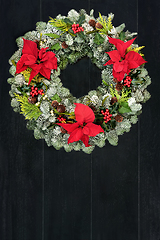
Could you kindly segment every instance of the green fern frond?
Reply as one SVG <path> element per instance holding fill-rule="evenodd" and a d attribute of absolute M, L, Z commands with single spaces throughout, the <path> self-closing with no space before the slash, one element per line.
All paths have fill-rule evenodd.
<path fill-rule="evenodd" d="M 39 108 L 35 105 L 28 102 L 28 96 L 25 95 L 21 96 L 17 94 L 15 94 L 15 96 L 18 102 L 20 102 L 21 112 L 19 112 L 25 116 L 25 119 L 29 119 L 29 120 L 33 119 L 37 120 L 38 118 L 42 113 Z"/>

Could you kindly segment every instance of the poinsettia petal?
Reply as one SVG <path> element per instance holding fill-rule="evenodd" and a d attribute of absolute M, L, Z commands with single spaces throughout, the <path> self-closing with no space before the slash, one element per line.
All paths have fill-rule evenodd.
<path fill-rule="evenodd" d="M 116 46 L 117 49 L 117 44 L 123 44 L 124 42 L 122 40 L 114 38 L 108 37 L 109 39 L 109 43 L 110 43 Z"/>
<path fill-rule="evenodd" d="M 146 62 L 139 53 L 133 51 L 129 51 L 126 55 L 126 59 L 128 62 L 130 70 L 131 69 L 132 69 L 136 68 L 145 63 L 146 63 Z"/>
<path fill-rule="evenodd" d="M 116 73 L 117 72 L 121 72 L 123 70 L 124 66 L 123 60 L 122 62 L 115 62 L 113 66 L 113 67 Z"/>
<path fill-rule="evenodd" d="M 126 51 L 124 47 L 124 43 L 123 45 L 124 42 L 120 43 L 117 43 L 117 49 L 121 57 L 123 58 L 125 54 L 125 50 Z"/>
<path fill-rule="evenodd" d="M 25 61 L 28 59 L 26 55 L 22 55 L 22 56 L 18 62 L 17 61 L 16 69 L 16 73 L 19 73 L 27 69 L 27 67 L 29 66 L 25 65 Z"/>
<path fill-rule="evenodd" d="M 129 46 L 132 45 L 136 38 L 136 37 L 124 43 L 124 46 L 125 52 Z"/>
<path fill-rule="evenodd" d="M 37 59 L 34 57 L 36 56 L 24 54 L 22 57 L 26 55 L 25 65 L 31 65 L 35 64 Z"/>
<path fill-rule="evenodd" d="M 132 39 L 126 42 L 121 41 L 121 43 L 118 42 L 117 45 L 117 49 L 121 56 L 122 57 L 124 57 L 127 49 L 134 41 L 135 39 L 136 38 Z"/>
<path fill-rule="evenodd" d="M 57 58 L 56 58 L 54 53 L 49 51 L 50 52 L 45 52 L 42 56 L 42 57 L 41 61 L 45 67 L 51 69 L 56 69 L 57 71 Z"/>
<path fill-rule="evenodd" d="M 27 40 L 23 38 L 24 43 L 22 51 L 22 55 L 23 54 L 33 55 L 37 60 L 38 56 L 38 51 L 37 44 L 34 42 L 30 40 Z"/>
<path fill-rule="evenodd" d="M 40 66 L 41 66 L 40 71 L 39 71 L 41 75 L 48 79 L 50 79 L 51 71 L 51 69 L 45 67 L 43 63 L 41 63 Z"/>
<path fill-rule="evenodd" d="M 104 66 L 113 64 L 114 62 L 111 60 L 110 60 L 104 64 Z"/>
<path fill-rule="evenodd" d="M 118 51 L 116 50 L 112 50 L 114 51 L 107 52 L 113 62 L 120 61 L 121 57 Z"/>
<path fill-rule="evenodd" d="M 28 85 L 29 85 L 33 78 L 39 73 L 39 69 L 35 69 L 37 68 L 33 69 L 32 69 L 29 80 Z"/>
<path fill-rule="evenodd" d="M 117 79 L 117 81 L 121 82 L 123 79 L 125 75 L 125 72 L 124 71 L 118 72 L 115 71 L 113 67 L 113 77 Z"/>
<path fill-rule="evenodd" d="M 80 124 L 92 122 L 94 121 L 95 117 L 94 113 L 91 108 L 83 104 L 79 103 L 73 103 L 76 105 L 75 112 L 76 121 L 80 123 Z"/>
<path fill-rule="evenodd" d="M 76 123 L 69 124 L 63 123 L 57 123 L 57 125 L 61 126 L 70 133 L 74 131 L 75 129 L 79 127 L 79 125 L 76 121 Z"/>
<path fill-rule="evenodd" d="M 89 140 L 89 136 L 83 134 L 81 140 L 83 142 L 85 146 L 85 147 L 89 147 L 91 145 L 88 144 Z"/>
<path fill-rule="evenodd" d="M 81 139 L 83 135 L 82 128 L 76 128 L 70 135 L 70 137 L 68 139 L 68 144 L 74 142 L 81 140 Z"/>
<path fill-rule="evenodd" d="M 109 37 L 109 42 L 114 45 L 115 45 L 117 49 L 121 56 L 122 57 L 124 57 L 126 51 L 129 46 L 134 42 L 135 38 L 130 40 L 126 42 L 122 41 L 122 40 Z"/>
<path fill-rule="evenodd" d="M 95 136 L 101 132 L 105 132 L 104 131 L 100 125 L 97 125 L 93 123 L 88 123 L 85 127 L 84 125 L 83 132 L 84 134 L 89 136 L 93 136 L 91 137 Z"/>
<path fill-rule="evenodd" d="M 18 63 L 17 63 L 15 75 L 16 74 L 22 73 L 21 72 L 26 70 L 28 67 L 29 66 L 24 66 L 26 65 L 19 67 L 18 68 Z"/>
<path fill-rule="evenodd" d="M 46 61 L 48 58 L 46 50 L 50 47 L 46 47 L 48 48 L 42 48 L 39 52 L 39 57 L 41 60 L 42 61 Z M 47 56 L 47 57 L 46 58 L 46 56 Z"/>

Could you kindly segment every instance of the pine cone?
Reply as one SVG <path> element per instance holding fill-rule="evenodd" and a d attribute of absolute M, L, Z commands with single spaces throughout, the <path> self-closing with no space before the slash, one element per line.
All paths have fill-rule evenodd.
<path fill-rule="evenodd" d="M 115 85 L 117 86 L 115 87 L 117 91 L 121 91 L 123 88 L 123 84 L 119 82 Z"/>
<path fill-rule="evenodd" d="M 88 106 L 93 110 L 94 113 L 96 110 L 95 106 L 91 105 Z"/>
<path fill-rule="evenodd" d="M 60 129 L 61 133 L 67 133 L 67 132 L 61 125 Z"/>
<path fill-rule="evenodd" d="M 68 46 L 65 41 L 63 42 L 62 43 L 62 48 L 64 49 L 68 48 Z"/>
<path fill-rule="evenodd" d="M 32 104 L 35 104 L 37 101 L 37 97 L 33 96 L 35 97 L 29 96 L 28 98 L 28 102 Z"/>
<path fill-rule="evenodd" d="M 55 100 L 53 101 L 52 101 L 51 105 L 55 108 L 57 108 L 58 104 L 59 103 Z"/>
<path fill-rule="evenodd" d="M 104 27 L 98 22 L 97 22 L 95 26 L 96 28 L 101 29 Z"/>
<path fill-rule="evenodd" d="M 118 80 L 114 77 L 113 76 L 113 81 L 116 83 L 118 83 Z"/>
<path fill-rule="evenodd" d="M 118 101 L 116 97 L 112 97 L 111 102 L 110 102 L 112 105 Z"/>
<path fill-rule="evenodd" d="M 123 117 L 121 115 L 117 115 L 114 117 L 117 122 L 122 122 L 123 121 Z"/>
<path fill-rule="evenodd" d="M 95 20 L 91 19 L 89 21 L 89 25 L 93 27 L 95 27 L 96 23 Z"/>
<path fill-rule="evenodd" d="M 63 105 L 58 105 L 57 107 L 57 111 L 61 113 L 65 112 L 65 106 Z"/>

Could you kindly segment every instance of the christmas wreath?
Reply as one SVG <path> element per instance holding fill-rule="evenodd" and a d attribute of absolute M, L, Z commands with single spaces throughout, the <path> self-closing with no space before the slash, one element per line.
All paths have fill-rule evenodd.
<path fill-rule="evenodd" d="M 99 17 L 95 19 L 92 9 L 89 15 L 83 9 L 78 12 L 74 10 L 69 11 L 67 17 L 59 15 L 55 18 L 50 18 L 49 23 L 41 22 L 36 23 L 36 31 L 27 32 L 24 36 L 17 39 L 18 50 L 14 54 L 9 61 L 11 65 L 10 72 L 13 77 L 8 79 L 8 83 L 11 84 L 10 97 L 11 95 L 11 105 L 15 112 L 19 112 L 24 115 L 27 120 L 27 128 L 34 130 L 34 137 L 37 139 L 45 139 L 48 146 L 52 146 L 59 150 L 62 146 L 68 153 L 73 149 L 77 151 L 81 149 L 87 153 L 91 153 L 95 146 L 104 147 L 106 138 L 112 145 L 118 145 L 118 136 L 130 130 L 131 124 L 135 124 L 142 109 L 142 103 L 146 102 L 150 97 L 149 93 L 146 89 L 151 82 L 147 70 L 143 67 L 146 62 L 139 46 L 135 42 L 134 34 L 124 30 L 125 24 L 115 27 L 111 24 L 114 16 L 111 12 L 108 16 L 102 16 L 99 12 Z M 60 77 L 60 71 L 66 68 L 68 64 L 74 64 L 83 57 L 88 57 L 101 70 L 102 84 L 95 90 L 91 90 L 87 95 L 77 99 L 70 93 L 69 89 L 63 87 Z"/>

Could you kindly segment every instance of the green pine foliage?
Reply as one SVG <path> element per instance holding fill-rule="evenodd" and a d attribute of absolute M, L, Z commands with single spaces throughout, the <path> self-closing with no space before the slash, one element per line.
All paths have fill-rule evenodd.
<path fill-rule="evenodd" d="M 28 96 L 24 95 L 23 96 L 16 94 L 15 95 L 15 96 L 18 102 L 20 102 L 21 112 L 19 112 L 25 116 L 25 119 L 29 119 L 29 120 L 33 119 L 37 120 L 38 118 L 42 113 L 39 108 L 35 105 L 28 102 Z"/>

